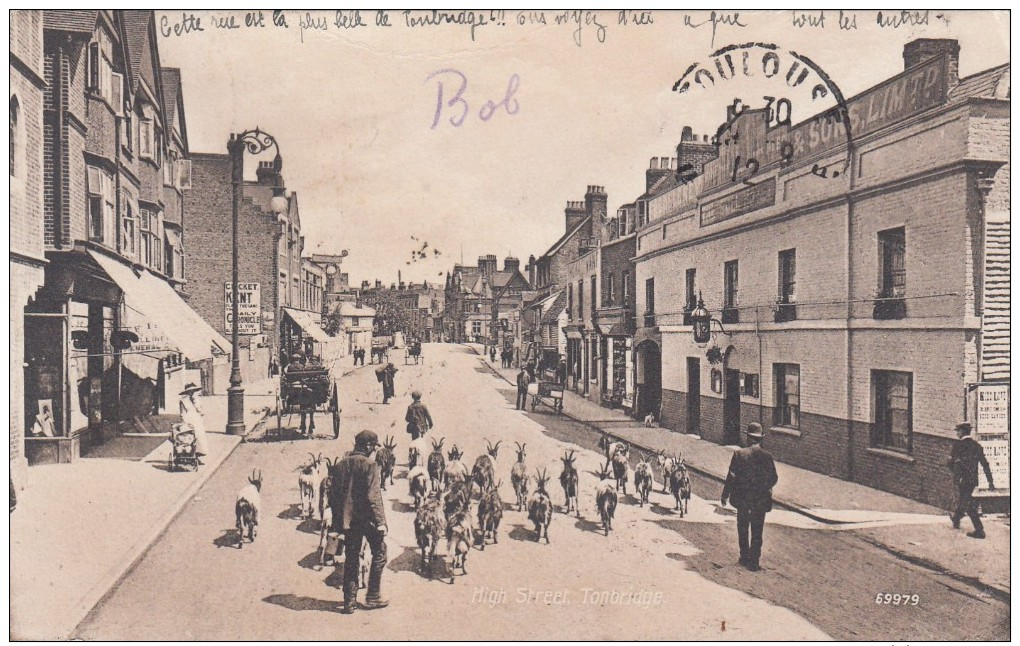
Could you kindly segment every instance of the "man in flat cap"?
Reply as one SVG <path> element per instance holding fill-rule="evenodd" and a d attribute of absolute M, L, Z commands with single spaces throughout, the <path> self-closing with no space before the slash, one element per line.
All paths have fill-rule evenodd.
<path fill-rule="evenodd" d="M 352 614 L 357 604 L 358 582 L 362 541 L 367 541 L 371 554 L 371 563 L 368 576 L 366 597 L 360 608 L 368 610 L 387 607 L 389 601 L 381 596 L 381 577 L 387 561 L 385 538 L 387 528 L 383 501 L 381 496 L 379 467 L 372 456 L 379 443 L 377 434 L 367 429 L 356 434 L 354 450 L 337 464 L 330 494 L 335 530 L 345 535 L 343 590 L 344 597 L 343 614 Z"/>
<path fill-rule="evenodd" d="M 956 425 L 958 439 L 952 449 L 948 466 L 952 469 L 958 492 L 957 506 L 951 516 L 953 527 L 959 530 L 961 518 L 966 514 L 971 519 L 974 529 L 966 535 L 978 539 L 985 539 L 985 534 L 976 502 L 973 497 L 973 493 L 978 484 L 978 465 L 983 468 L 991 490 L 995 489 L 990 468 L 982 447 L 971 435 L 972 427 L 968 421 Z"/>
<path fill-rule="evenodd" d="M 729 499 L 737 510 L 737 525 L 740 555 L 739 563 L 752 571 L 758 571 L 762 545 L 762 537 L 766 513 L 772 509 L 772 489 L 778 480 L 773 457 L 760 445 L 764 435 L 760 423 L 750 423 L 746 432 L 748 445 L 733 454 L 720 502 L 724 507 Z"/>

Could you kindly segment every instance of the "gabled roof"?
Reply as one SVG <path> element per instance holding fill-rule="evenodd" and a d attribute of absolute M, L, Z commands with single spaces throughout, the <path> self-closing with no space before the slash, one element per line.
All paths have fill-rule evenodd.
<path fill-rule="evenodd" d="M 149 37 L 149 22 L 152 12 L 143 10 L 122 10 L 126 44 L 128 53 L 128 64 L 132 81 L 132 90 L 136 89 L 140 74 L 143 57 Z M 157 87 L 152 89 L 157 92 Z"/>
<path fill-rule="evenodd" d="M 548 249 L 539 259 L 553 255 L 572 237 L 583 227 L 591 221 L 591 216 L 587 216 L 582 220 L 571 230 L 567 232 Z"/>
<path fill-rule="evenodd" d="M 1006 63 L 961 79 L 957 86 L 950 91 L 948 102 L 950 104 L 961 102 L 969 98 L 1010 99 L 1010 63 Z"/>
<path fill-rule="evenodd" d="M 566 307 L 567 299 L 566 291 L 561 290 L 558 294 L 553 302 L 543 313 L 541 321 L 543 324 L 548 323 L 555 323 L 561 313 L 563 313 Z"/>
<path fill-rule="evenodd" d="M 99 10 L 45 10 L 43 14 L 44 29 L 91 34 L 96 28 Z"/>
<path fill-rule="evenodd" d="M 168 126 L 173 126 L 177 112 L 181 76 L 179 68 L 168 68 L 164 67 L 162 70 L 162 84 L 165 103 L 164 110 Z"/>

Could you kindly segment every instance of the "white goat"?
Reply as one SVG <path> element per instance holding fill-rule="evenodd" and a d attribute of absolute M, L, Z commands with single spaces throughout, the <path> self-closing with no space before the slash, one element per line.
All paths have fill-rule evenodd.
<path fill-rule="evenodd" d="M 325 475 L 322 465 L 322 456 L 309 453 L 312 459 L 310 463 L 302 467 L 299 476 L 300 510 L 300 515 L 305 515 L 309 518 L 313 517 L 321 483 Z"/>

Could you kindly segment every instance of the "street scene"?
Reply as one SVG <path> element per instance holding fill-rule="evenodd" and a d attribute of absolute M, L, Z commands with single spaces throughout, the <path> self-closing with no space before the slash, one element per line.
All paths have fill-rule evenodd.
<path fill-rule="evenodd" d="M 593 10 L 17 10 L 10 12 L 10 640 L 114 641 L 441 640 L 524 641 L 1006 641 L 1010 640 L 1010 13 L 991 11 L 649 11 Z"/>

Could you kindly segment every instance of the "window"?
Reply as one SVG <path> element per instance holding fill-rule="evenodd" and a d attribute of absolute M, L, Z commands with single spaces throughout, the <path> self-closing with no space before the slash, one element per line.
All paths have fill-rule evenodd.
<path fill-rule="evenodd" d="M 567 311 L 569 320 L 573 320 L 574 316 L 573 309 L 573 285 L 568 285 L 568 295 L 567 293 L 568 298 Z"/>
<path fill-rule="evenodd" d="M 903 227 L 879 232 L 878 237 L 881 273 L 879 289 L 881 298 L 901 298 L 905 296 L 906 275 L 905 256 L 905 231 Z"/>
<path fill-rule="evenodd" d="M 352 324 L 351 322 L 352 327 L 359 327 L 360 325 L 360 318 L 356 316 L 351 318 Z"/>
<path fill-rule="evenodd" d="M 796 300 L 796 249 L 791 249 L 778 252 L 778 286 L 777 305 L 775 309 L 775 322 L 787 322 L 797 319 Z"/>
<path fill-rule="evenodd" d="M 692 311 L 696 306 L 696 268 L 690 268 L 686 270 L 685 279 L 685 310 Z"/>
<path fill-rule="evenodd" d="M 122 144 L 125 149 L 130 152 L 134 150 L 133 140 L 134 138 L 134 131 L 133 110 L 129 102 L 125 104 L 124 117 L 122 124 Z"/>
<path fill-rule="evenodd" d="M 872 394 L 874 420 L 871 437 L 871 445 L 875 447 L 907 452 L 912 452 L 912 374 L 904 372 L 873 370 L 871 374 Z"/>
<path fill-rule="evenodd" d="M 472 321 L 472 334 L 478 336 L 482 334 L 482 321 Z"/>
<path fill-rule="evenodd" d="M 138 232 L 137 223 L 132 206 L 128 201 L 128 196 L 122 193 L 122 201 L 125 205 L 125 212 L 122 221 L 122 254 L 132 259 L 136 259 L 138 247 L 137 238 Z"/>
<path fill-rule="evenodd" d="M 111 177 L 97 167 L 86 166 L 87 173 L 89 217 L 89 235 L 91 240 L 104 243 L 109 246 L 115 242 L 116 230 L 114 181 Z"/>
<path fill-rule="evenodd" d="M 97 41 L 90 43 L 87 61 L 89 90 L 107 102 L 116 114 L 120 114 L 124 104 L 124 93 L 123 74 L 115 72 L 111 63 L 102 50 L 101 43 Z M 100 37 L 105 39 L 105 34 Z"/>
<path fill-rule="evenodd" d="M 640 200 L 637 202 L 638 222 L 637 227 L 643 226 L 647 222 L 646 200 Z"/>
<path fill-rule="evenodd" d="M 19 129 L 20 105 L 16 96 L 10 99 L 9 110 L 9 175 L 15 178 L 18 174 L 17 170 L 18 162 L 20 141 L 19 136 Z"/>
<path fill-rule="evenodd" d="M 152 119 L 141 119 L 138 124 L 139 132 L 139 154 L 144 157 L 153 158 L 155 145 L 154 136 L 154 128 Z"/>
<path fill-rule="evenodd" d="M 615 304 L 615 274 L 609 273 L 606 277 L 606 285 L 604 306 L 611 307 Z"/>
<path fill-rule="evenodd" d="M 646 281 L 646 306 L 645 311 L 650 314 L 655 312 L 655 299 L 654 278 L 648 278 Z"/>
<path fill-rule="evenodd" d="M 736 308 L 737 304 L 739 285 L 739 277 L 738 260 L 729 261 L 724 264 L 724 308 L 722 314 L 722 323 L 735 323 L 739 322 L 739 314 Z"/>
<path fill-rule="evenodd" d="M 591 297 L 590 304 L 590 312 L 593 319 L 594 319 L 597 307 L 598 300 L 597 291 L 597 278 L 593 274 L 590 278 Z"/>
<path fill-rule="evenodd" d="M 774 364 L 773 370 L 775 389 L 774 425 L 798 429 L 799 425 L 799 416 L 800 376 L 799 365 L 793 364 Z"/>
<path fill-rule="evenodd" d="M 152 264 L 153 258 L 152 232 L 153 226 L 152 222 L 153 218 L 151 212 L 145 209 L 140 209 L 140 216 L 141 253 L 141 262 L 148 266 Z"/>
<path fill-rule="evenodd" d="M 583 280 L 578 281 L 577 288 L 577 297 L 578 305 L 577 309 L 578 315 L 577 317 L 579 321 L 583 319 L 584 303 L 584 289 Z"/>
<path fill-rule="evenodd" d="M 781 303 L 795 303 L 796 272 L 796 249 L 790 249 L 779 252 L 778 261 L 779 270 L 778 275 L 779 283 L 778 288 L 779 290 L 778 295 Z"/>
<path fill-rule="evenodd" d="M 629 306 L 630 302 L 630 292 L 629 288 L 630 280 L 630 270 L 624 270 L 622 275 L 621 288 L 621 304 L 625 307 Z"/>

